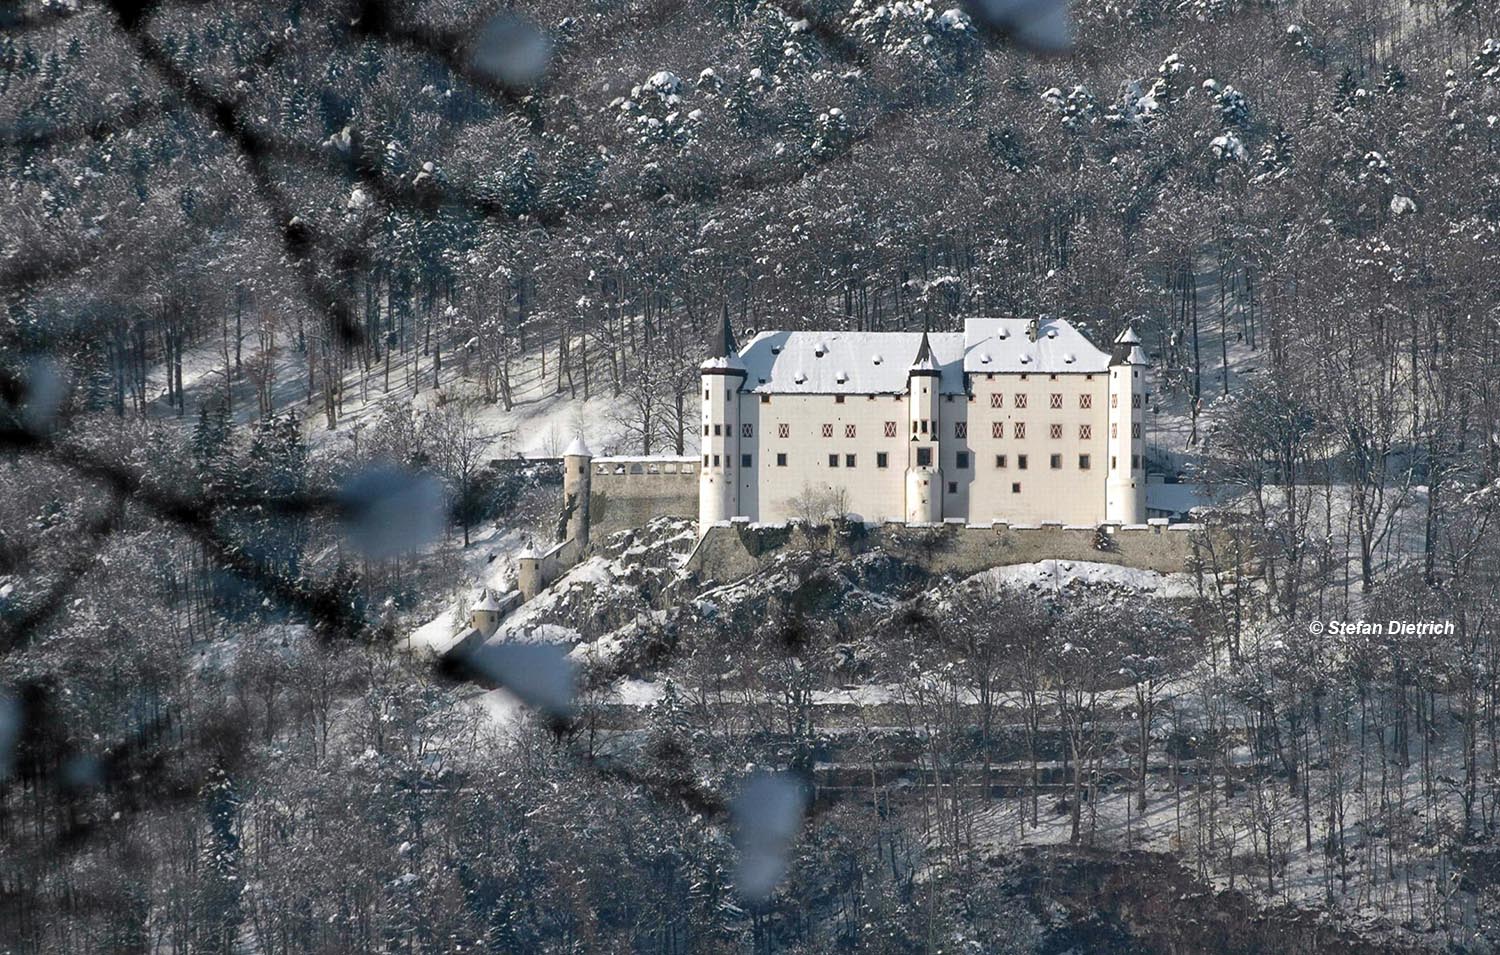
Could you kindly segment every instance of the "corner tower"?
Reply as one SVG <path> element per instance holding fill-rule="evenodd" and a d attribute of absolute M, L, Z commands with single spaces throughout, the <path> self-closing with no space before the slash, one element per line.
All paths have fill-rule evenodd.
<path fill-rule="evenodd" d="M 726 303 L 717 346 L 717 356 L 704 361 L 700 367 L 703 396 L 702 425 L 702 462 L 699 485 L 699 537 L 713 524 L 729 520 L 738 514 L 738 498 L 735 468 L 739 461 L 739 439 L 740 425 L 739 392 L 746 378 L 746 367 L 737 352 Z"/>
<path fill-rule="evenodd" d="M 1131 327 L 1127 327 L 1115 340 L 1109 364 L 1108 451 L 1109 455 L 1106 492 L 1106 522 L 1138 525 L 1146 520 L 1146 496 L 1144 436 L 1145 375 L 1148 363 L 1139 338 Z"/>
<path fill-rule="evenodd" d="M 580 555 L 589 543 L 589 504 L 591 489 L 591 466 L 592 454 L 582 437 L 577 437 L 563 453 L 564 520 L 563 539 L 576 541 Z"/>
<path fill-rule="evenodd" d="M 942 521 L 942 481 L 939 458 L 939 399 L 940 371 L 932 351 L 928 333 L 924 331 L 918 352 L 908 373 L 908 460 L 906 474 L 905 501 L 906 520 L 910 523 L 936 523 Z"/>

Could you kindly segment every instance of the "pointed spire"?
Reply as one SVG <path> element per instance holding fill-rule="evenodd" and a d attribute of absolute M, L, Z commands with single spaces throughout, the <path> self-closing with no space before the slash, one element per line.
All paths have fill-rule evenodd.
<path fill-rule="evenodd" d="M 910 369 L 910 374 L 921 374 L 934 375 L 938 374 L 938 366 L 930 344 L 929 331 L 924 328 L 918 351 Z"/>
<path fill-rule="evenodd" d="M 735 354 L 738 350 L 733 335 L 728 302 L 726 301 L 723 308 L 721 329 L 720 348 L 720 357 L 728 357 Z"/>

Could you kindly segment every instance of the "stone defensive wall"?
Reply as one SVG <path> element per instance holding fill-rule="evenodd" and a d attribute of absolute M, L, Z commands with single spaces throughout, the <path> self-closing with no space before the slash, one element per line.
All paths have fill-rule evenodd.
<path fill-rule="evenodd" d="M 1096 546 L 1098 527 L 1059 524 L 1017 525 L 999 522 L 989 525 L 970 525 L 959 519 L 937 524 L 843 524 L 815 529 L 811 535 L 800 525 L 759 525 L 738 519 L 710 527 L 686 562 L 687 569 L 705 580 L 731 581 L 754 573 L 783 551 L 818 549 L 849 557 L 877 548 L 938 574 L 970 575 L 998 566 L 1053 559 L 1107 563 L 1166 573 L 1193 571 L 1201 565 L 1205 571 L 1227 570 L 1228 545 L 1210 548 L 1205 525 L 1190 523 L 1169 524 L 1164 518 L 1140 525 L 1103 525 L 1111 542 L 1106 550 Z M 1214 567 L 1214 552 L 1221 567 Z"/>
<path fill-rule="evenodd" d="M 599 541 L 611 534 L 643 526 L 653 517 L 666 516 L 696 519 L 698 512 L 698 460 L 692 456 L 603 456 L 593 458 L 591 463 L 589 505 L 589 537 Z"/>

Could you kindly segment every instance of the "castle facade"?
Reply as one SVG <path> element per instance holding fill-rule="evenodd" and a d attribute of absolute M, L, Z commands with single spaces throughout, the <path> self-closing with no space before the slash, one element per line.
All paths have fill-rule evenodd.
<path fill-rule="evenodd" d="M 738 348 L 725 317 L 718 355 L 701 364 L 703 433 L 699 491 L 699 530 L 738 517 L 769 523 L 836 514 L 867 522 L 933 523 L 956 518 L 971 523 L 1140 524 L 1146 520 L 1144 456 L 1147 359 L 1133 330 L 1121 332 L 1110 351 L 1100 350 L 1070 323 L 1055 319 L 969 318 L 962 333 L 764 332 Z"/>

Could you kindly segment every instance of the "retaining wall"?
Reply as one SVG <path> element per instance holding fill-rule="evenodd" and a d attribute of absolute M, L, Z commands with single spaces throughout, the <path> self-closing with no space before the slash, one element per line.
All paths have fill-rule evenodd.
<path fill-rule="evenodd" d="M 1105 525 L 1111 533 L 1111 548 L 1102 550 L 1095 548 L 1096 527 L 1053 524 L 1026 526 L 997 522 L 992 525 L 969 525 L 960 520 L 931 525 L 888 523 L 881 525 L 849 525 L 820 529 L 811 536 L 799 525 L 752 525 L 745 519 L 711 526 L 688 560 L 687 569 L 706 579 L 728 581 L 752 574 L 784 550 L 830 549 L 844 557 L 879 548 L 937 574 L 969 575 L 997 566 L 1055 559 L 1108 563 L 1166 573 L 1192 570 L 1207 530 L 1200 524 L 1167 524 L 1163 519 L 1143 525 Z"/>

